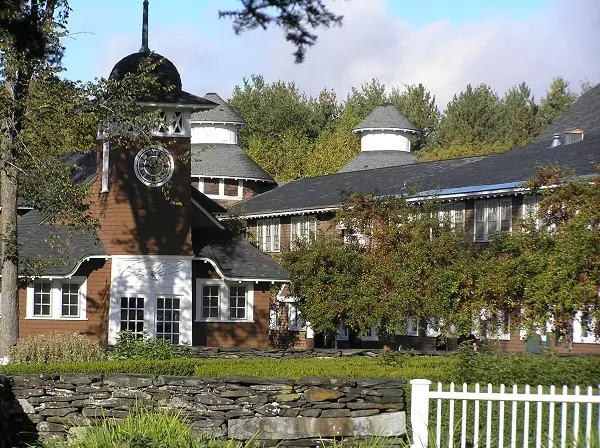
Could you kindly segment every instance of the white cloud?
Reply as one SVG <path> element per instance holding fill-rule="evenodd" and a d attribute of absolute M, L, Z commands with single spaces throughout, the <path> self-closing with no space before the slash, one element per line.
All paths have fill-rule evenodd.
<path fill-rule="evenodd" d="M 468 84 L 488 83 L 501 94 L 513 85 L 526 81 L 538 100 L 554 76 L 561 75 L 569 79 L 576 91 L 582 80 L 600 81 L 600 0 L 551 0 L 543 12 L 525 19 L 517 19 L 507 14 L 488 17 L 472 23 L 454 24 L 447 20 L 436 21 L 417 28 L 401 18 L 394 17 L 382 0 L 354 0 L 349 2 L 336 2 L 332 6 L 345 17 L 343 27 L 319 31 L 319 43 L 308 51 L 306 60 L 302 65 L 293 64 L 293 47 L 285 41 L 281 30 L 256 31 L 236 36 L 227 21 L 219 21 L 209 36 L 196 29 L 177 29 L 177 39 L 173 39 L 173 30 L 157 30 L 152 38 L 153 48 L 173 60 L 181 71 L 185 89 L 200 94 L 215 90 L 225 97 L 229 96 L 234 86 L 253 73 L 262 74 L 269 80 L 295 81 L 300 88 L 313 95 L 326 87 L 335 89 L 341 98 L 353 87 L 376 77 L 388 86 L 422 82 L 435 94 L 442 109 L 453 94 L 462 90 Z M 115 50 L 124 48 L 119 38 L 109 44 L 103 60 L 112 59 L 116 62 Z"/>

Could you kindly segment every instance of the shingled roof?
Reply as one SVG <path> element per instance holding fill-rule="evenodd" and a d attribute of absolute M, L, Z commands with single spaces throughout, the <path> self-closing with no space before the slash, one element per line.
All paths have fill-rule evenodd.
<path fill-rule="evenodd" d="M 191 155 L 191 176 L 236 178 L 257 180 L 269 182 L 275 182 L 273 177 L 268 173 L 237 145 L 231 144 L 201 143 L 203 144 L 192 144 Z"/>
<path fill-rule="evenodd" d="M 214 93 L 207 93 L 204 97 L 205 99 L 217 104 L 217 106 L 211 109 L 196 112 L 192 114 L 192 122 L 232 123 L 240 125 L 247 124 L 241 116 L 236 110 L 222 99 L 218 94 L 213 92 Z"/>
<path fill-rule="evenodd" d="M 280 213 L 295 213 L 336 208 L 341 205 L 345 197 L 344 192 L 354 192 L 386 194 L 407 194 L 412 191 L 431 192 L 469 187 L 481 187 L 480 190 L 491 189 L 499 184 L 520 183 L 526 181 L 535 174 L 536 167 L 542 165 L 554 165 L 571 167 L 580 175 L 595 174 L 595 164 L 600 163 L 600 137 L 586 137 L 583 141 L 550 149 L 545 142 L 539 143 L 501 153 L 475 157 L 445 160 L 369 170 L 346 172 L 332 175 L 300 179 L 233 205 L 230 209 L 246 216 L 259 216 Z"/>
<path fill-rule="evenodd" d="M 401 151 L 383 150 L 381 151 L 362 151 L 337 172 L 340 173 L 373 169 L 394 166 L 408 165 L 420 162 L 412 153 Z"/>
<path fill-rule="evenodd" d="M 221 272 L 227 279 L 243 280 L 284 281 L 289 281 L 289 273 L 271 258 L 243 238 L 238 237 L 227 231 L 204 232 L 201 242 L 194 242 L 194 250 L 197 257 L 207 258 L 215 262 Z"/>
<path fill-rule="evenodd" d="M 564 132 L 580 127 L 584 132 L 584 138 L 600 135 L 600 84 L 598 84 L 577 99 L 564 114 L 551 123 L 534 141 L 546 143 L 548 147 L 553 139 L 553 135 L 559 134 L 562 141 Z"/>
<path fill-rule="evenodd" d="M 378 107 L 360 122 L 353 130 L 353 132 L 357 132 L 368 129 L 383 129 L 406 130 L 414 132 L 418 132 L 420 130 L 413 124 L 391 103 L 384 103 Z"/>
<path fill-rule="evenodd" d="M 72 227 L 50 224 L 45 221 L 38 211 L 32 210 L 18 220 L 18 237 L 20 261 L 19 268 L 21 274 L 27 266 L 37 262 L 45 262 L 41 267 L 41 272 L 35 272 L 36 275 L 46 275 L 65 276 L 71 274 L 79 262 L 86 257 L 106 254 L 105 250 L 95 231 L 91 230 L 77 229 Z"/>

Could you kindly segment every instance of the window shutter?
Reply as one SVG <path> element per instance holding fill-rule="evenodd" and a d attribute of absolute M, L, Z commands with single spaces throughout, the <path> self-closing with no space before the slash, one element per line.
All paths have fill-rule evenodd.
<path fill-rule="evenodd" d="M 272 251 L 275 252 L 279 252 L 280 250 L 280 219 L 275 217 L 272 221 Z"/>

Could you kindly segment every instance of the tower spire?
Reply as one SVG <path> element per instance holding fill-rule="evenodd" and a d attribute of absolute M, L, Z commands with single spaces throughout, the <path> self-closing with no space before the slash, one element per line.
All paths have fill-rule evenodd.
<path fill-rule="evenodd" d="M 150 51 L 148 43 L 148 8 L 149 2 L 148 0 L 144 0 L 143 5 L 143 14 L 142 37 L 142 43 L 141 47 L 139 51 L 141 53 L 149 53 Z"/>

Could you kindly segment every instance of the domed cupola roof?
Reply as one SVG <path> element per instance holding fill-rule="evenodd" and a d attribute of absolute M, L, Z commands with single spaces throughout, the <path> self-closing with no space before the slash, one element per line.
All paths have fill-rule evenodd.
<path fill-rule="evenodd" d="M 212 101 L 183 91 L 181 77 L 175 65 L 168 59 L 156 53 L 150 51 L 148 43 L 148 0 L 144 0 L 143 9 L 142 43 L 140 50 L 125 57 L 115 64 L 109 76 L 110 80 L 122 80 L 129 73 L 135 73 L 146 66 L 153 66 L 149 74 L 157 79 L 161 87 L 160 91 L 147 97 L 143 98 L 143 103 L 160 106 L 164 105 L 189 108 L 199 110 L 210 108 L 217 104 Z"/>
<path fill-rule="evenodd" d="M 352 131 L 356 133 L 367 130 L 380 129 L 405 131 L 418 133 L 419 129 L 413 124 L 391 103 L 384 103 L 378 107 L 360 122 Z"/>
<path fill-rule="evenodd" d="M 140 51 L 129 55 L 120 60 L 113 68 L 109 76 L 110 80 L 122 80 L 126 74 L 138 72 L 142 67 L 153 65 L 150 75 L 156 77 L 159 83 L 163 88 L 178 91 L 182 91 L 182 84 L 180 75 L 174 64 L 168 59 L 159 54 L 144 51 Z"/>

